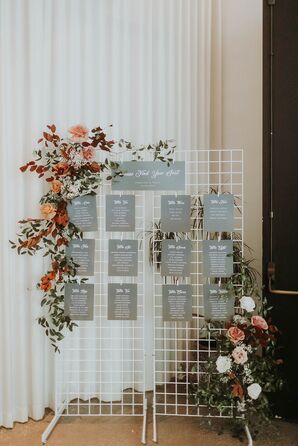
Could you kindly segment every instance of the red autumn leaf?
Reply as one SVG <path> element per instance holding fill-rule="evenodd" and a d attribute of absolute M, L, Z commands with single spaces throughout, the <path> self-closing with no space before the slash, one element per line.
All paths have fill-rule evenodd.
<path fill-rule="evenodd" d="M 38 173 L 42 173 L 44 169 L 43 166 L 39 165 L 36 169 L 37 174 Z"/>
<path fill-rule="evenodd" d="M 43 131 L 43 135 L 46 140 L 50 142 L 52 142 L 52 135 L 48 134 L 50 133 L 44 132 Z"/>
<path fill-rule="evenodd" d="M 244 392 L 242 386 L 238 383 L 237 383 L 232 386 L 232 395 L 235 397 L 237 397 L 241 399 L 243 398 Z"/>
<path fill-rule="evenodd" d="M 46 181 L 48 182 L 52 182 L 54 179 L 54 177 L 50 176 L 52 177 L 47 178 Z"/>
<path fill-rule="evenodd" d="M 32 165 L 30 168 L 30 171 L 32 171 L 36 170 L 37 165 L 36 167 L 36 165 Z"/>
<path fill-rule="evenodd" d="M 56 129 L 56 127 L 53 123 L 53 125 L 47 125 L 47 127 L 52 131 L 50 132 L 55 133 Z"/>
<path fill-rule="evenodd" d="M 20 167 L 19 169 L 23 172 L 25 172 L 27 170 L 28 166 L 28 164 L 25 165 Z"/>
<path fill-rule="evenodd" d="M 41 138 L 37 141 L 38 143 L 38 144 L 42 142 L 43 140 L 43 138 Z"/>

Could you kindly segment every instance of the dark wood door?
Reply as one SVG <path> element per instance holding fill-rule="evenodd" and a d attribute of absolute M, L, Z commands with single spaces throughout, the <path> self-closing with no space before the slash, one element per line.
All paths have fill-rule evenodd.
<path fill-rule="evenodd" d="M 284 360 L 283 371 L 287 384 L 276 400 L 276 412 L 287 419 L 298 419 L 298 0 L 264 0 L 264 115 L 263 166 L 264 182 L 263 187 L 263 257 L 265 293 L 273 307 L 273 319 L 281 330 L 280 344 L 283 348 L 281 355 Z M 290 294 L 285 292 L 290 290 L 294 293 Z M 277 288 L 281 292 L 274 292 Z M 271 288 L 269 281 L 271 275 Z"/>

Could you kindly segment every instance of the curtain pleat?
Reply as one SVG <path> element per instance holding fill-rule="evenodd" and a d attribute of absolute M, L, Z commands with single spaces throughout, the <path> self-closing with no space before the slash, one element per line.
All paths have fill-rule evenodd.
<path fill-rule="evenodd" d="M 0 0 L 0 156 L 1 236 L 0 389 L 0 425 L 12 427 L 14 421 L 25 422 L 29 417 L 40 419 L 44 413 L 44 408 L 54 404 L 54 356 L 36 319 L 41 313 L 40 304 L 41 295 L 34 287 L 46 266 L 42 258 L 19 257 L 9 248 L 8 239 L 14 239 L 17 228 L 16 222 L 24 217 L 38 216 L 39 199 L 45 189 L 41 181 L 32 175 L 19 173 L 18 167 L 29 160 L 40 133 L 48 123 L 55 123 L 60 131 L 65 131 L 71 124 L 84 123 L 90 127 L 98 124 L 106 126 L 112 123 L 111 137 L 129 139 L 136 143 L 145 143 L 171 137 L 177 141 L 177 150 L 210 146 L 212 130 L 216 131 L 216 143 L 221 141 L 221 108 L 216 101 L 220 96 L 221 68 L 220 59 L 221 19 L 220 0 L 119 0 Z M 146 287 L 148 291 L 146 331 L 148 352 L 152 347 L 151 299 L 152 291 L 149 272 Z M 147 388 L 152 387 L 150 353 L 147 357 Z M 214 84 L 217 90 L 211 94 Z"/>

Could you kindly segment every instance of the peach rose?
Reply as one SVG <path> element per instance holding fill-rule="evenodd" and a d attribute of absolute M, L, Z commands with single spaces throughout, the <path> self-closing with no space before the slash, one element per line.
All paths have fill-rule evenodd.
<path fill-rule="evenodd" d="M 54 206 L 50 203 L 46 203 L 42 205 L 41 204 L 40 210 L 42 215 L 44 219 L 50 220 L 51 219 L 55 216 L 56 212 L 56 207 Z"/>
<path fill-rule="evenodd" d="M 232 327 L 229 328 L 227 332 L 227 336 L 230 340 L 232 343 L 236 344 L 241 341 L 245 339 L 245 335 L 243 331 L 237 327 L 232 326 Z"/>
<path fill-rule="evenodd" d="M 247 352 L 242 347 L 238 346 L 237 348 L 236 346 L 232 353 L 232 356 L 236 364 L 244 364 L 248 359 Z"/>
<path fill-rule="evenodd" d="M 51 188 L 54 193 L 59 193 L 61 191 L 62 183 L 58 180 L 53 180 L 51 183 Z"/>
<path fill-rule="evenodd" d="M 68 164 L 65 162 L 60 162 L 53 166 L 53 171 L 57 174 L 61 176 L 64 176 L 68 174 L 70 168 Z"/>
<path fill-rule="evenodd" d="M 263 330 L 267 330 L 268 329 L 268 325 L 265 319 L 260 316 L 256 315 L 251 317 L 251 324 L 255 327 Z"/>
<path fill-rule="evenodd" d="M 84 159 L 88 160 L 92 160 L 93 159 L 95 155 L 95 151 L 93 147 L 93 146 L 89 145 L 91 146 L 89 146 L 85 148 L 83 148 L 82 154 Z"/>
<path fill-rule="evenodd" d="M 81 142 L 87 139 L 89 133 L 89 129 L 86 127 L 82 125 L 78 124 L 69 128 L 68 131 L 70 134 L 71 135 L 70 138 L 73 142 Z"/>

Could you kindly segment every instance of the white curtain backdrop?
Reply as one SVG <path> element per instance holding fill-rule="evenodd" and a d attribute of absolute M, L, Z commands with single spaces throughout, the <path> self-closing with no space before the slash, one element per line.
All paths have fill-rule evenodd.
<path fill-rule="evenodd" d="M 53 355 L 41 328 L 35 322 L 40 313 L 40 294 L 33 288 L 44 270 L 41 258 L 19 257 L 9 248 L 8 239 L 14 239 L 17 228 L 16 222 L 24 217 L 37 216 L 39 199 L 43 192 L 42 182 L 32 175 L 19 173 L 18 167 L 29 160 L 40 133 L 48 123 L 55 123 L 60 131 L 75 123 L 84 123 L 88 126 L 114 124 L 110 136 L 116 139 L 122 137 L 137 143 L 147 143 L 161 139 L 174 138 L 179 149 L 221 145 L 221 0 L 0 0 L 0 154 L 1 202 L 0 361 L 0 425 L 12 427 L 14 421 L 24 422 L 29 418 L 42 419 L 45 407 L 54 407 L 54 366 Z M 151 335 L 150 305 L 149 303 L 147 333 L 149 351 Z M 152 385 L 149 378 L 147 389 Z M 148 377 L 151 370 L 148 362 Z"/>

